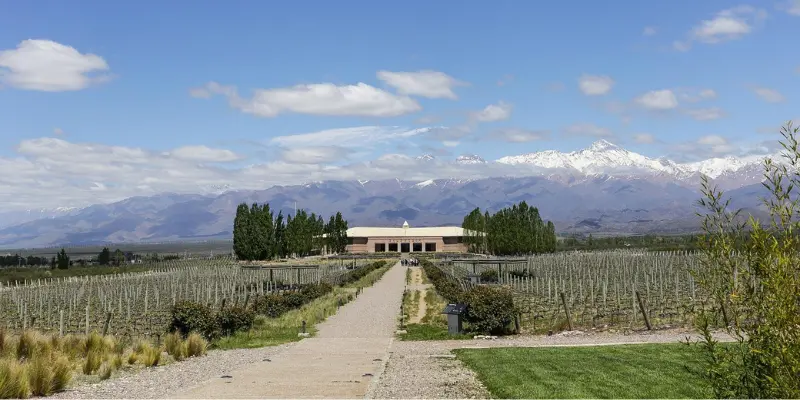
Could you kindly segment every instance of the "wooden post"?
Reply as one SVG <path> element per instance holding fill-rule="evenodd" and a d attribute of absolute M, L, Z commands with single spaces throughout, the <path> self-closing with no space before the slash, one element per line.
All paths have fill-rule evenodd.
<path fill-rule="evenodd" d="M 90 316 L 89 311 L 90 309 L 88 303 L 85 310 L 85 335 L 88 336 L 89 334 L 89 320 Z"/>
<path fill-rule="evenodd" d="M 64 310 L 60 310 L 59 313 L 60 314 L 59 318 L 59 336 L 62 337 L 64 336 Z"/>
<path fill-rule="evenodd" d="M 112 317 L 112 313 L 111 312 L 107 312 L 106 319 L 103 328 L 102 335 L 105 336 L 108 334 L 109 327 L 110 325 L 110 321 Z"/>
<path fill-rule="evenodd" d="M 567 305 L 564 293 L 560 291 L 560 297 L 562 301 L 562 304 L 564 308 L 567 320 L 568 325 L 568 329 L 571 331 L 573 330 L 570 311 Z"/>
<path fill-rule="evenodd" d="M 635 291 L 635 293 L 639 307 L 640 310 L 644 318 L 645 323 L 648 330 L 652 330 L 652 327 L 650 323 L 648 315 L 647 315 L 643 301 L 641 298 L 639 291 Z"/>

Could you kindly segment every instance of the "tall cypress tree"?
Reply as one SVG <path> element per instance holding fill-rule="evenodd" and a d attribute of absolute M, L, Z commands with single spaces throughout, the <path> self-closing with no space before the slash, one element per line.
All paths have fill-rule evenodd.
<path fill-rule="evenodd" d="M 249 240 L 248 236 L 249 212 L 250 211 L 246 203 L 241 203 L 237 208 L 233 229 L 233 249 L 237 258 L 243 260 L 250 260 Z"/>

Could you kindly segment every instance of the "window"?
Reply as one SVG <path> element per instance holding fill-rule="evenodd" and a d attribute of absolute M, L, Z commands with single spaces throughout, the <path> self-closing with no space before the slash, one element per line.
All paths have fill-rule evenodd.
<path fill-rule="evenodd" d="M 396 243 L 389 243 L 388 246 L 388 251 L 391 252 L 398 252 L 398 244 Z"/>
<path fill-rule="evenodd" d="M 411 252 L 410 251 L 410 243 L 401 243 L 400 246 L 400 252 L 405 253 Z"/>
<path fill-rule="evenodd" d="M 386 244 L 384 243 L 375 243 L 375 252 L 385 252 L 386 250 Z"/>
<path fill-rule="evenodd" d="M 425 252 L 436 252 L 436 243 L 425 243 Z"/>
<path fill-rule="evenodd" d="M 454 244 L 458 244 L 463 242 L 463 237 L 443 237 L 443 240 L 444 244 L 448 244 L 449 245 Z"/>
<path fill-rule="evenodd" d="M 412 248 L 413 252 L 422 252 L 422 243 L 413 243 Z"/>

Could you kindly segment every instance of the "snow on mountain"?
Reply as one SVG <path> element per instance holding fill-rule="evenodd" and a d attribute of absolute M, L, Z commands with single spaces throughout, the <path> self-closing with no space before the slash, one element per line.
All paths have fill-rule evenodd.
<path fill-rule="evenodd" d="M 586 149 L 566 153 L 550 150 L 514 156 L 503 157 L 497 160 L 498 163 L 513 165 L 525 164 L 548 169 L 568 169 L 584 175 L 613 174 L 620 171 L 627 171 L 633 175 L 650 174 L 670 177 L 680 180 L 693 178 L 702 173 L 713 179 L 722 178 L 735 179 L 737 173 L 742 172 L 741 179 L 753 180 L 753 166 L 759 166 L 765 156 L 760 156 L 713 158 L 703 161 L 688 163 L 680 163 L 664 158 L 653 159 L 624 149 L 605 140 L 599 140 Z"/>
<path fill-rule="evenodd" d="M 420 188 L 436 184 L 434 180 L 425 180 L 427 181 L 420 182 L 415 185 L 415 186 Z"/>
<path fill-rule="evenodd" d="M 476 155 L 462 155 L 457 157 L 456 162 L 456 163 L 461 164 L 485 164 L 486 162 L 484 159 Z"/>
<path fill-rule="evenodd" d="M 415 158 L 417 159 L 415 160 L 424 161 L 434 161 L 436 157 L 430 154 L 424 154 Z"/>

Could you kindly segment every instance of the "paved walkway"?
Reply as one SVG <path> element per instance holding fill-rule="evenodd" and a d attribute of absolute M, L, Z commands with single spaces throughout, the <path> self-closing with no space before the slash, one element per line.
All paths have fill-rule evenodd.
<path fill-rule="evenodd" d="M 260 362 L 230 373 L 231 378 L 215 378 L 174 397 L 175 398 L 363 398 L 384 367 L 395 332 L 405 283 L 405 268 L 398 263 L 394 266 L 373 286 L 365 289 L 359 297 L 340 309 L 338 313 L 317 326 L 319 332 L 315 337 L 302 340 L 286 350 L 266 361 Z"/>

